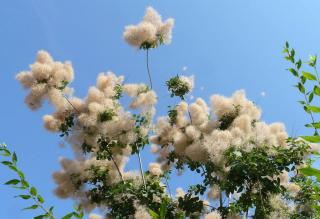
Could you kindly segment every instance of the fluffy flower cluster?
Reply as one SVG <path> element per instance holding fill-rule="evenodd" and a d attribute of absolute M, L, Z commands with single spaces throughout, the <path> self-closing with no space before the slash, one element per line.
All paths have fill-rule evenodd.
<path fill-rule="evenodd" d="M 147 7 L 145 15 L 142 21 L 137 25 L 132 25 L 126 26 L 123 35 L 125 40 L 131 45 L 138 48 L 145 48 L 143 49 L 153 48 L 158 46 L 158 44 L 168 44 L 171 42 L 172 34 L 172 30 L 174 23 L 174 19 L 170 18 L 163 22 L 160 14 L 156 10 L 151 7 Z"/>
<path fill-rule="evenodd" d="M 164 117 L 160 117 L 155 126 L 155 135 L 150 138 L 151 142 L 160 146 L 155 152 L 160 154 L 159 161 L 166 161 L 166 156 L 172 151 L 179 156 L 195 161 L 205 162 L 210 161 L 219 166 L 224 167 L 224 153 L 231 147 L 237 147 L 249 151 L 255 147 L 263 147 L 266 145 L 272 145 L 282 147 L 286 147 L 286 141 L 287 135 L 283 123 L 273 123 L 269 125 L 260 120 L 261 111 L 254 103 L 247 99 L 243 90 L 240 90 L 235 92 L 231 98 L 224 97 L 219 95 L 213 95 L 211 98 L 211 112 L 203 99 L 199 98 L 193 103 L 189 105 L 183 101 L 176 106 L 176 115 L 174 118 Z"/>
<path fill-rule="evenodd" d="M 55 62 L 50 55 L 45 51 L 39 51 L 38 53 L 36 62 L 30 66 L 30 71 L 24 71 L 18 74 L 16 78 L 22 85 L 26 89 L 30 90 L 29 94 L 26 96 L 25 101 L 28 106 L 31 110 L 35 110 L 42 106 L 42 103 L 44 99 L 48 98 L 53 105 L 58 108 L 66 108 L 66 100 L 64 100 L 62 95 L 72 91 L 65 86 L 73 80 L 73 69 L 70 62 L 60 63 L 62 62 Z"/>
<path fill-rule="evenodd" d="M 206 217 L 203 218 L 208 219 L 221 219 L 221 216 L 219 212 L 215 211 L 212 212 L 204 216 Z"/>
<path fill-rule="evenodd" d="M 27 105 L 33 110 L 38 109 L 44 100 L 48 99 L 53 105 L 56 111 L 52 114 L 43 116 L 45 129 L 54 132 L 61 132 L 67 142 L 71 144 L 75 152 L 77 159 L 75 160 L 61 159 L 62 170 L 53 174 L 54 179 L 58 186 L 55 191 L 58 196 L 62 198 L 66 198 L 70 197 L 77 198 L 87 209 L 91 209 L 96 206 L 91 206 L 86 197 L 86 190 L 85 183 L 94 177 L 91 173 L 93 168 L 108 171 L 106 182 L 112 184 L 121 181 L 117 168 L 121 171 L 124 179 L 137 179 L 137 174 L 130 172 L 125 172 L 124 168 L 132 149 L 131 145 L 135 143 L 138 138 L 147 136 L 150 128 L 150 123 L 155 112 L 154 107 L 157 101 L 157 97 L 154 91 L 150 90 L 146 85 L 140 84 L 123 84 L 124 77 L 118 77 L 111 72 L 98 74 L 96 85 L 90 88 L 86 97 L 82 99 L 71 96 L 72 97 L 63 96 L 66 88 L 61 89 L 59 86 L 66 81 L 69 83 L 73 77 L 72 66 L 68 63 L 55 62 L 47 52 L 40 51 L 35 64 L 31 65 L 31 71 L 19 73 L 17 78 L 25 88 L 30 89 L 30 92 L 26 99 Z M 129 107 L 137 110 L 141 122 L 137 131 L 136 123 L 137 117 L 123 108 L 118 99 L 122 94 L 122 92 L 126 93 L 133 99 Z M 109 146 L 113 157 L 114 162 L 109 161 L 105 157 L 99 158 L 101 150 L 101 141 Z M 134 180 L 140 184 L 140 180 Z"/>

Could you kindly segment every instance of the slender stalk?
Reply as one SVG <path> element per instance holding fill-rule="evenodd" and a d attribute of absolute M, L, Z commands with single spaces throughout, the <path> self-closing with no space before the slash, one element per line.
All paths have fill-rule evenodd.
<path fill-rule="evenodd" d="M 53 212 L 48 211 L 37 199 L 37 198 L 33 196 L 32 198 L 39 207 L 48 215 L 50 219 L 55 219 L 55 218 L 52 213 Z"/>
<path fill-rule="evenodd" d="M 307 104 L 305 105 L 310 106 L 310 103 L 307 96 L 305 92 L 303 92 L 305 100 Z M 312 122 L 313 123 L 315 123 L 315 120 L 312 112 L 310 110 L 310 114 Z M 317 78 L 318 84 L 319 82 L 318 73 L 316 67 L 314 67 L 315 72 L 316 72 Z M 315 132 L 318 136 L 318 129 L 315 127 L 314 128 Z M 297 69 L 296 70 L 298 73 L 300 78 L 299 70 Z"/>
<path fill-rule="evenodd" d="M 166 185 L 167 186 L 170 197 L 172 200 L 172 195 L 171 191 L 168 180 L 168 177 L 165 177 Z"/>
<path fill-rule="evenodd" d="M 308 107 L 309 105 L 310 107 L 310 103 L 305 92 L 304 93 L 304 97 Z M 312 122 L 313 123 L 315 123 L 315 120 L 312 112 L 310 110 L 310 114 Z M 316 127 L 314 127 L 315 133 L 318 134 L 318 131 Z"/>
<path fill-rule="evenodd" d="M 150 71 L 149 66 L 149 49 L 147 49 L 146 54 L 146 59 L 147 69 L 149 80 L 151 90 L 153 86 L 152 85 L 152 80 Z"/>
<path fill-rule="evenodd" d="M 76 108 L 70 101 L 64 93 L 63 96 L 71 106 L 79 115 L 80 113 Z"/>
<path fill-rule="evenodd" d="M 124 179 L 119 167 L 113 157 L 111 153 L 111 158 L 117 170 L 122 181 L 123 183 L 124 181 Z"/>
<path fill-rule="evenodd" d="M 190 119 L 190 123 L 192 126 L 192 118 L 189 110 L 188 108 L 188 114 Z"/>
<path fill-rule="evenodd" d="M 222 192 L 220 191 L 219 199 L 220 205 L 220 207 L 223 207 L 223 201 L 222 196 Z"/>
<path fill-rule="evenodd" d="M 142 160 L 140 155 L 140 151 L 138 151 L 137 155 L 138 155 L 140 170 L 141 175 L 143 182 L 144 186 L 146 189 L 146 185 L 143 169 Z"/>

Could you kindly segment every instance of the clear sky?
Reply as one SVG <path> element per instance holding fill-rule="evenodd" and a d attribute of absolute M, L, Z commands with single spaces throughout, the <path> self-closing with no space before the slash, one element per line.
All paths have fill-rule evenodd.
<path fill-rule="evenodd" d="M 208 99 L 212 93 L 231 95 L 236 89 L 246 89 L 248 97 L 263 107 L 263 119 L 268 122 L 282 121 L 286 124 L 288 133 L 296 135 L 308 132 L 302 127 L 308 120 L 297 102 L 300 97 L 293 88 L 294 80 L 286 70 L 288 66 L 281 53 L 284 43 L 287 39 L 300 55 L 305 58 L 310 54 L 320 52 L 320 43 L 319 14 L 320 4 L 319 0 L 270 0 L 266 1 L 250 0 L 208 0 L 196 1 L 174 0 L 149 1 L 65 0 L 1 0 L 0 5 L 0 120 L 0 141 L 5 142 L 18 153 L 20 167 L 24 170 L 31 184 L 35 185 L 44 197 L 48 205 L 54 205 L 57 218 L 71 210 L 72 201 L 57 199 L 52 192 L 55 187 L 51 177 L 52 172 L 60 169 L 58 158 L 62 156 L 72 157 L 69 147 L 59 148 L 60 137 L 43 129 L 42 115 L 53 111 L 49 106 L 33 113 L 23 104 L 26 93 L 14 79 L 15 74 L 22 70 L 27 70 L 29 64 L 33 63 L 37 50 L 44 49 L 50 52 L 56 60 L 72 60 L 76 75 L 73 85 L 78 96 L 84 97 L 88 87 L 94 85 L 97 73 L 110 70 L 117 74 L 124 74 L 130 82 L 147 82 L 147 78 L 144 52 L 133 49 L 122 40 L 122 33 L 125 25 L 137 23 L 143 15 L 146 7 L 151 5 L 165 17 L 172 16 L 176 21 L 173 33 L 173 41 L 171 45 L 162 47 L 150 53 L 150 62 L 155 88 L 159 95 L 158 116 L 166 112 L 169 98 L 164 85 L 165 80 L 177 74 L 195 75 L 196 87 L 192 96 Z M 27 202 L 12 197 L 18 193 L 0 184 L 0 219 L 28 219 L 34 214 L 18 210 L 27 206 Z M 171 182 L 173 188 L 195 182 L 195 178 L 187 175 Z M 0 166 L 0 182 L 4 182 L 12 178 L 12 173 Z M 143 152 L 145 163 L 153 158 Z M 132 159 L 129 167 L 137 167 L 136 159 Z"/>

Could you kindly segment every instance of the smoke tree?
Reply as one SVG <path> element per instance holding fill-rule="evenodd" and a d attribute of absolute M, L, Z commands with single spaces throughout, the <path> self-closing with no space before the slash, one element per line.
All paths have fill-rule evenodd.
<path fill-rule="evenodd" d="M 75 96 L 70 85 L 74 77 L 72 63 L 55 61 L 47 51 L 39 51 L 35 63 L 30 66 L 30 70 L 21 72 L 15 77 L 28 92 L 25 102 L 31 110 L 38 110 L 46 100 L 54 107 L 55 112 L 43 116 L 44 126 L 48 131 L 56 133 L 68 143 L 74 152 L 75 159 L 60 159 L 62 169 L 52 174 L 57 186 L 54 193 L 60 198 L 73 198 L 80 207 L 64 218 L 82 218 L 81 208 L 90 213 L 96 207 L 102 212 L 101 216 L 92 214 L 89 218 L 134 218 L 138 219 L 191 218 L 220 219 L 218 218 L 314 218 L 316 213 L 311 207 L 305 190 L 306 180 L 300 173 L 300 169 L 308 165 L 310 154 L 318 149 L 318 145 L 308 143 L 305 138 L 289 138 L 283 123 L 268 124 L 261 120 L 261 109 L 247 98 L 243 90 L 237 90 L 230 98 L 215 94 L 211 96 L 209 103 L 199 97 L 193 102 L 187 102 L 186 97 L 194 87 L 194 76 L 177 75 L 163 82 L 176 104 L 169 108 L 167 115 L 156 115 L 156 109 L 158 96 L 152 88 L 152 74 L 149 67 L 149 50 L 171 43 L 174 22 L 172 18 L 163 21 L 159 13 L 149 6 L 140 24 L 125 27 L 123 37 L 128 44 L 146 53 L 147 59 L 147 78 L 150 83 L 126 83 L 124 76 L 119 76 L 111 72 L 98 74 L 95 86 L 90 87 L 86 97 L 82 99 Z M 178 170 L 182 175 L 184 170 L 192 171 L 201 176 L 201 183 L 189 186 L 187 192 L 178 187 L 175 196 L 170 190 L 168 181 L 174 169 Z M 148 164 L 148 171 L 144 170 L 143 158 L 140 153 L 143 149 L 150 150 L 157 156 L 156 161 Z M 127 161 L 132 156 L 138 156 L 140 170 L 126 170 Z M 54 213 L 52 209 L 38 218 L 54 218 Z M 18 179 L 7 183 L 15 186 L 23 181 Z M 11 157 L 11 153 L 5 146 L 0 149 Z M 128 104 L 121 99 L 125 96 L 131 100 Z M 14 163 L 8 161 L 7 165 L 12 169 Z M 310 104 L 306 107 L 312 111 Z M 37 208 L 43 206 L 36 203 Z"/>

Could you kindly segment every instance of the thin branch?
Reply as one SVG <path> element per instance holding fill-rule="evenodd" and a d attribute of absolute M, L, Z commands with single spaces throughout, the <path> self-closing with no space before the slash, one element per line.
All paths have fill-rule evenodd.
<path fill-rule="evenodd" d="M 64 93 L 63 96 L 72 107 L 79 115 L 80 113 L 76 108 L 70 101 Z"/>
<path fill-rule="evenodd" d="M 144 186 L 146 189 L 146 185 L 143 169 L 142 160 L 140 155 L 140 151 L 138 151 L 138 154 L 137 152 L 139 163 L 141 176 L 143 181 Z"/>
<path fill-rule="evenodd" d="M 48 211 L 37 199 L 36 197 L 32 196 L 32 198 L 39 207 L 48 215 L 50 219 L 55 219 L 54 214 L 53 216 L 52 212 Z"/>
<path fill-rule="evenodd" d="M 168 177 L 165 177 L 166 185 L 167 186 L 170 197 L 172 200 L 172 195 L 171 191 L 168 180 Z"/>
<path fill-rule="evenodd" d="M 220 205 L 220 207 L 223 207 L 222 192 L 220 191 L 219 199 Z"/>
<path fill-rule="evenodd" d="M 305 92 L 304 93 L 304 97 L 308 107 L 309 105 L 310 107 L 310 104 Z M 312 122 L 314 125 L 315 121 L 315 120 L 312 112 L 310 111 L 309 113 L 311 117 Z M 318 134 L 318 131 L 316 127 L 314 127 L 315 133 Z"/>
<path fill-rule="evenodd" d="M 113 157 L 111 153 L 111 158 L 114 164 L 115 165 L 120 177 L 121 177 L 122 182 L 124 182 L 124 179 L 122 174 L 119 168 L 119 167 Z"/>
<path fill-rule="evenodd" d="M 192 126 L 192 118 L 189 110 L 188 108 L 188 114 L 190 119 L 190 123 Z"/>
<path fill-rule="evenodd" d="M 146 59 L 147 69 L 149 80 L 150 87 L 152 90 L 153 85 L 152 87 L 152 80 L 150 71 L 149 66 L 149 49 L 147 49 L 146 54 Z"/>

